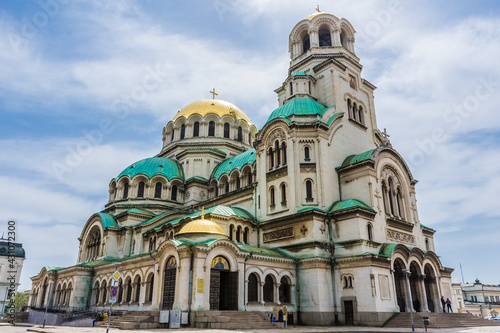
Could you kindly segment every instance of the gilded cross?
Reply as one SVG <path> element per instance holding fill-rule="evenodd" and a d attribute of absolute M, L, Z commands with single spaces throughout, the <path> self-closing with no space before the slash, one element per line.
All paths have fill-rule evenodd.
<path fill-rule="evenodd" d="M 316 10 L 318 12 L 320 12 L 319 5 L 317 5 Z"/>
<path fill-rule="evenodd" d="M 219 95 L 215 92 L 215 88 L 212 89 L 214 90 L 209 92 L 213 95 L 213 99 L 214 99 L 216 98 L 214 97 Z"/>
<path fill-rule="evenodd" d="M 201 218 L 204 219 L 205 211 L 204 207 L 202 207 L 201 211 L 202 213 Z"/>

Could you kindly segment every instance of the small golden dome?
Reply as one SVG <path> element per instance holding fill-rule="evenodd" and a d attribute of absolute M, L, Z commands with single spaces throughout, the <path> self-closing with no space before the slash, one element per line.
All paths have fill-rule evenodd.
<path fill-rule="evenodd" d="M 221 227 L 216 223 L 205 219 L 202 215 L 202 218 L 192 221 L 183 226 L 177 235 L 184 234 L 217 234 L 227 236 Z"/>
<path fill-rule="evenodd" d="M 215 114 L 221 117 L 225 115 L 229 115 L 233 117 L 237 120 L 241 119 L 246 121 L 250 126 L 252 123 L 250 119 L 243 111 L 233 104 L 223 100 L 215 99 L 204 99 L 192 103 L 183 108 L 173 117 L 172 121 L 176 122 L 175 121 L 179 118 L 183 116 L 189 118 L 193 114 L 199 114 L 204 117 L 211 113 Z"/>

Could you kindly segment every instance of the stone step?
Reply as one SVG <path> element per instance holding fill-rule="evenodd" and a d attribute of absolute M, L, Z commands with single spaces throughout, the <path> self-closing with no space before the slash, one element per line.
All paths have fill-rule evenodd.
<path fill-rule="evenodd" d="M 475 317 L 469 314 L 451 313 L 414 313 L 414 326 L 418 328 L 424 328 L 423 317 L 429 317 L 430 325 L 431 328 L 443 328 L 466 327 L 489 326 L 500 326 L 500 323 L 483 319 L 478 317 Z M 397 313 L 383 325 L 384 327 L 401 328 L 411 328 L 411 313 Z"/>

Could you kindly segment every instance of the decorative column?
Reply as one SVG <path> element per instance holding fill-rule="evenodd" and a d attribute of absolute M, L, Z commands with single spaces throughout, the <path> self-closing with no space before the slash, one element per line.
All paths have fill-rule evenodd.
<path fill-rule="evenodd" d="M 281 303 L 279 297 L 279 289 L 281 285 L 281 283 L 276 283 L 275 286 L 275 303 L 278 303 L 276 304 L 281 305 Z"/>
<path fill-rule="evenodd" d="M 310 29 L 308 32 L 310 40 L 310 48 L 317 47 L 319 47 L 319 42 L 318 31 L 316 30 Z"/>
<path fill-rule="evenodd" d="M 264 293 L 263 289 L 265 284 L 265 282 L 260 281 L 259 284 L 259 293 L 258 298 L 260 302 L 262 305 L 263 307 L 265 304 L 264 297 Z"/>
<path fill-rule="evenodd" d="M 425 285 L 424 281 L 426 276 L 425 274 L 422 274 L 418 276 L 418 284 L 420 291 L 421 296 L 422 294 L 421 301 L 421 308 L 422 312 L 430 312 L 429 308 L 428 307 L 428 303 Z"/>
<path fill-rule="evenodd" d="M 332 46 L 338 47 L 342 46 L 340 36 L 340 28 L 337 26 L 336 25 L 332 31 L 331 30 L 332 38 Z"/>

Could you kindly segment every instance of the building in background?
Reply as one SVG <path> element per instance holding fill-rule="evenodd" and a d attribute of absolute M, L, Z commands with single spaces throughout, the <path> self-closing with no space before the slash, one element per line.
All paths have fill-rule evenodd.
<path fill-rule="evenodd" d="M 482 284 L 477 278 L 474 283 L 467 283 L 458 285 L 461 292 L 461 299 L 463 299 L 463 307 L 460 307 L 461 312 L 469 312 L 476 316 L 482 317 L 495 316 L 500 315 L 500 285 L 490 285 Z M 456 284 L 454 284 L 455 289 L 456 291 Z"/>
<path fill-rule="evenodd" d="M 442 312 L 440 297 L 452 298 L 451 269 L 444 267 L 435 251 L 434 230 L 421 223 L 418 215 L 415 180 L 407 163 L 393 147 L 386 132 L 378 129 L 374 101 L 374 85 L 362 77 L 362 66 L 355 52 L 355 30 L 348 20 L 318 11 L 298 23 L 289 34 L 290 67 L 282 85 L 276 89 L 278 106 L 259 130 L 245 112 L 229 102 L 217 98 L 214 89 L 212 98 L 196 101 L 181 109 L 162 130 L 163 147 L 158 154 L 131 164 L 109 182 L 109 199 L 103 210 L 92 215 L 83 225 L 76 265 L 64 268 L 44 267 L 32 280 L 31 307 L 38 308 L 47 306 L 108 308 L 112 275 L 117 268 L 121 273 L 115 310 L 144 310 L 173 309 L 191 313 L 191 320 L 197 322 L 196 312 L 222 310 L 270 312 L 277 305 L 287 305 L 290 321 L 318 325 L 347 324 L 380 325 L 397 311 Z M 257 68 L 253 79 L 258 84 L 259 76 Z"/>
<path fill-rule="evenodd" d="M 12 281 L 15 286 L 14 290 L 18 289 L 22 269 L 25 258 L 25 251 L 20 243 L 11 242 L 3 237 L 0 240 L 0 314 L 5 312 L 5 308 L 9 300 L 8 296 L 12 289 Z"/>

